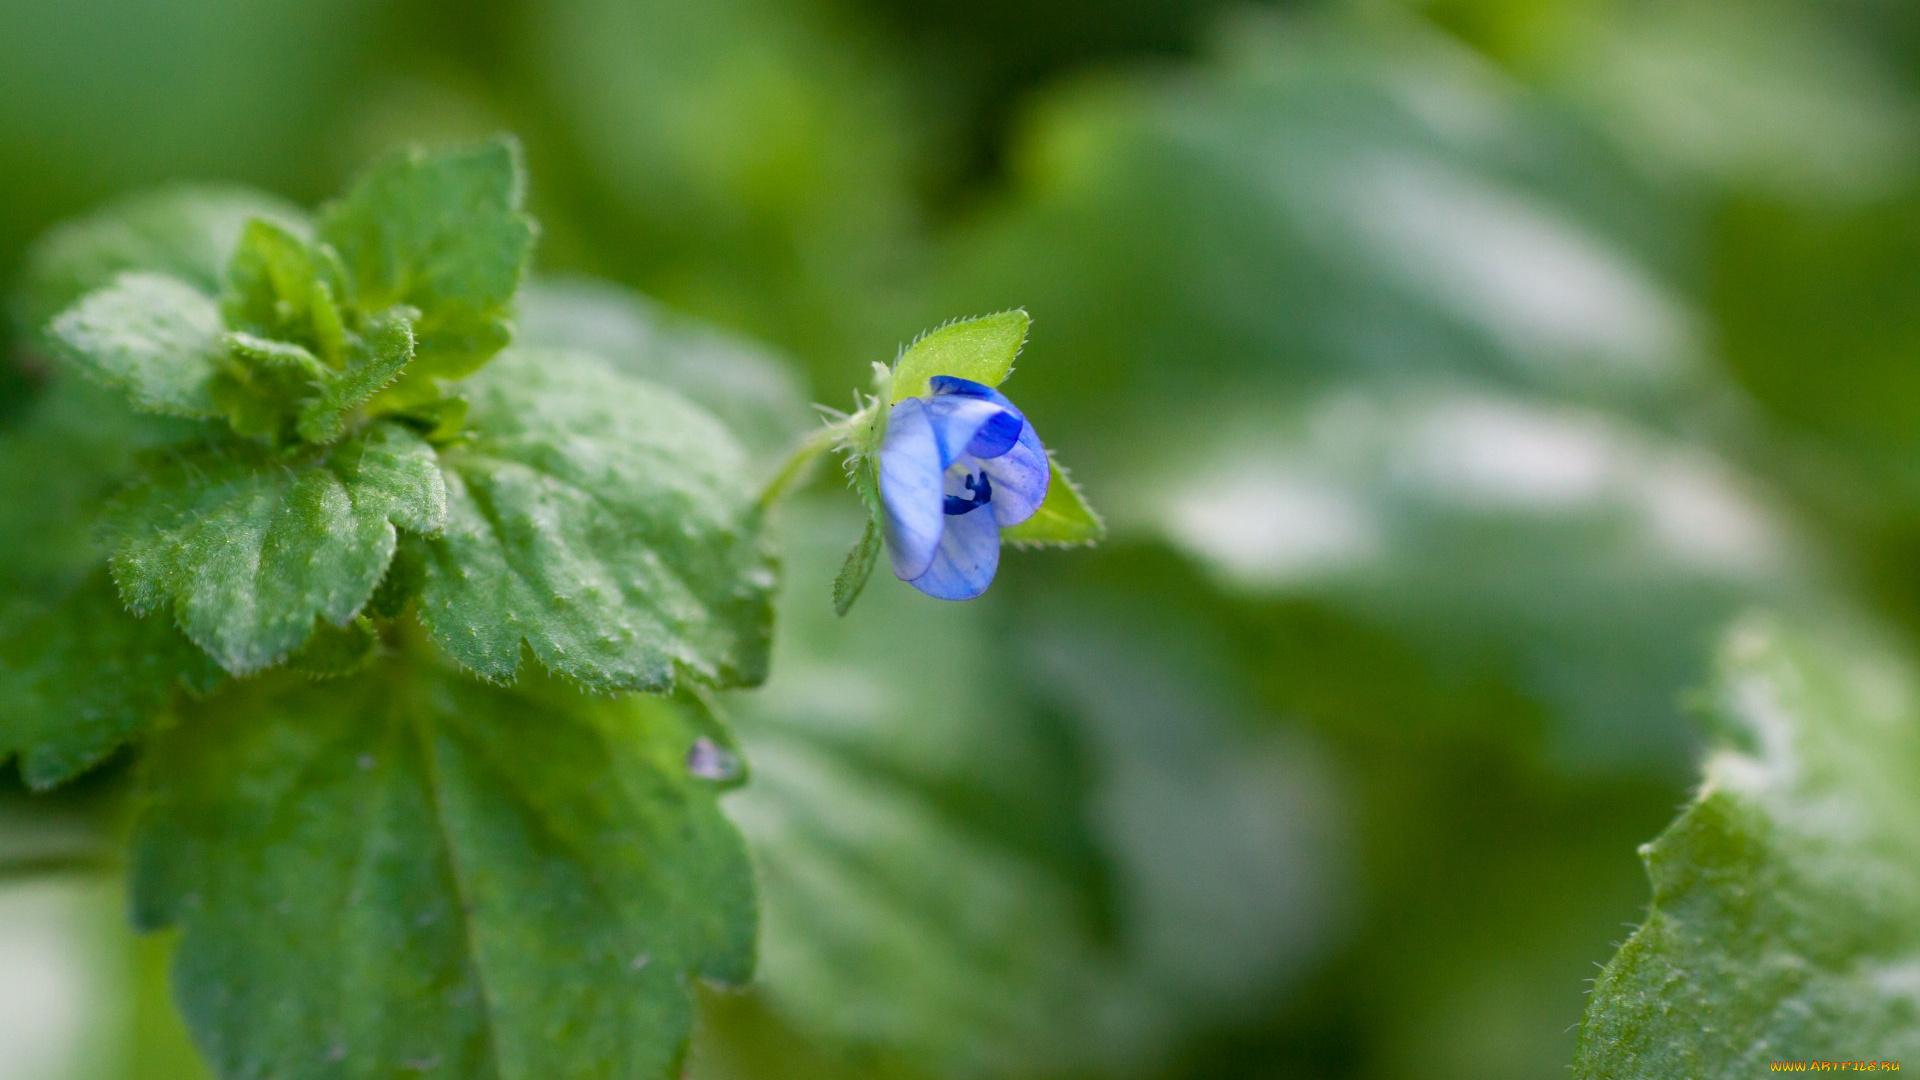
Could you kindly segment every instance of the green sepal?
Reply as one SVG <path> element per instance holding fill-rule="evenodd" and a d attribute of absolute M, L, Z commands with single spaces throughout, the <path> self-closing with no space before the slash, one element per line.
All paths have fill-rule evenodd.
<path fill-rule="evenodd" d="M 384 659 L 354 678 L 317 682 L 279 674 L 235 684 L 161 734 L 150 748 L 131 853 L 133 920 L 142 931 L 179 928 L 172 978 L 181 1012 L 217 1076 L 319 1080 L 426 1075 L 532 1080 L 677 1076 L 693 1016 L 692 983 L 742 984 L 752 972 L 756 920 L 753 872 L 741 839 L 718 807 L 722 786 L 688 775 L 695 727 L 675 703 L 657 697 L 593 698 L 533 677 L 514 689 L 487 686 L 437 664 L 427 650 Z"/>
<path fill-rule="evenodd" d="M 462 386 L 472 408 L 464 440 L 444 450 L 449 505 L 447 529 L 428 543 L 428 574 L 418 611 L 435 638 L 460 662 L 488 679 L 509 680 L 519 671 L 524 643 L 546 668 L 595 689 L 665 691 L 684 677 L 715 685 L 750 685 L 764 679 L 775 573 L 760 506 L 743 450 L 715 418 L 667 389 L 626 377 L 584 354 L 510 350 Z"/>
<path fill-rule="evenodd" d="M 225 347 L 219 309 L 210 297 L 178 279 L 150 272 L 128 272 L 115 277 L 105 288 L 90 293 L 53 320 L 47 334 L 60 359 L 93 381 L 124 392 L 135 409 L 169 416 L 203 419 L 219 415 L 213 385 L 224 368 Z"/>
<path fill-rule="evenodd" d="M 856 601 L 874 571 L 883 545 L 880 524 L 869 517 L 860 539 L 849 553 L 833 584 L 833 603 L 836 615 L 845 616 Z"/>
<path fill-rule="evenodd" d="M 1051 473 L 1047 495 L 1033 517 L 1022 523 L 1002 530 L 1002 541 L 1025 547 L 1058 546 L 1083 546 L 1098 543 L 1107 535 L 1104 521 L 1088 502 L 1065 468 L 1050 457 Z"/>
<path fill-rule="evenodd" d="M 223 341 L 230 353 L 244 362 L 241 369 L 253 368 L 288 371 L 301 383 L 316 383 L 327 376 L 327 368 L 315 354 L 305 347 L 291 342 L 265 338 L 244 332 L 230 332 L 224 336 Z"/>
<path fill-rule="evenodd" d="M 414 403 L 438 396 L 433 380 L 462 377 L 477 369 L 511 340 L 510 305 L 530 255 L 535 234 L 533 220 L 522 212 L 525 182 L 517 142 L 501 136 L 475 146 L 430 152 L 416 147 L 374 163 L 343 198 L 323 209 L 316 234 L 337 252 L 354 284 L 354 305 L 365 312 L 404 306 L 418 310 L 416 360 L 391 394 L 397 402 Z"/>
<path fill-rule="evenodd" d="M 1027 337 L 1031 319 L 1022 308 L 991 315 L 953 322 L 923 334 L 902 353 L 894 367 L 888 404 L 930 393 L 929 379 L 941 375 L 959 377 L 991 387 L 997 386 L 1008 377 Z"/>
<path fill-rule="evenodd" d="M 182 450 L 157 463 L 147 479 L 118 496 L 106 519 L 114 574 L 128 603 L 142 613 L 168 609 L 189 637 L 235 675 L 268 667 L 305 642 L 317 618 L 344 625 L 360 611 L 386 573 L 401 528 L 417 533 L 437 532 L 447 520 L 447 495 L 434 450 L 402 424 L 379 423 L 337 444 L 287 458 L 251 442 L 225 441 Z"/>
<path fill-rule="evenodd" d="M 205 693 L 218 683 L 221 671 L 164 617 L 140 618 L 129 612 L 104 569 L 89 577 L 61 602 L 22 620 L 0 639 L 0 760 L 18 755 L 21 775 L 32 788 L 45 789 L 64 782 L 99 763 L 126 742 L 141 735 L 168 706 L 179 687 Z"/>

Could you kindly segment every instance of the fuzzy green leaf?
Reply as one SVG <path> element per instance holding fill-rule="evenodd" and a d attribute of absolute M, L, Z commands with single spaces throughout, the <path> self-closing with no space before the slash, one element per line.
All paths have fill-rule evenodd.
<path fill-rule="evenodd" d="M 468 441 L 446 451 L 449 509 L 447 530 L 427 545 L 430 563 L 420 606 L 422 619 L 442 644 L 467 667 L 491 679 L 509 679 L 520 666 L 523 640 L 546 667 L 587 685 L 607 689 L 664 690 L 683 675 L 721 685 L 751 684 L 764 678 L 774 571 L 744 453 L 719 421 L 666 389 L 622 376 L 589 356 L 512 350 L 462 387 L 471 404 Z"/>
<path fill-rule="evenodd" d="M 309 344 L 331 364 L 339 364 L 344 345 L 343 317 L 338 304 L 346 290 L 343 271 L 330 249 L 312 244 L 292 230 L 269 220 L 256 220 L 248 223 L 227 269 L 227 292 L 222 311 L 229 325 L 263 337 Z"/>
<path fill-rule="evenodd" d="M 757 463 L 782 461 L 796 440 L 818 424 L 790 360 L 754 341 L 676 313 L 639 294 L 610 283 L 577 279 L 532 282 L 522 291 L 515 345 L 524 348 L 574 350 L 594 354 L 625 374 L 670 388 L 726 423 Z"/>
<path fill-rule="evenodd" d="M 414 357 L 413 313 L 408 309 L 397 309 L 371 319 L 353 344 L 346 370 L 330 375 L 322 382 L 320 392 L 301 406 L 297 427 L 300 437 L 309 442 L 328 442 L 344 433 L 348 414 L 365 404 L 400 375 Z"/>
<path fill-rule="evenodd" d="M 132 405 L 144 411 L 186 418 L 209 418 L 219 414 L 212 388 L 222 369 L 225 352 L 219 308 L 209 297 L 182 281 L 161 274 L 134 272 L 123 274 L 55 318 L 48 332 L 62 359 L 96 382 L 125 391 Z"/>
<path fill-rule="evenodd" d="M 208 445 L 180 452 L 156 466 L 148 480 L 122 494 L 109 514 L 113 572 L 128 602 L 141 612 L 169 609 L 190 638 L 236 675 L 271 665 L 307 640 L 318 617 L 341 626 L 360 611 L 384 576 L 397 542 L 396 526 L 420 533 L 437 531 L 446 519 L 447 497 L 433 449 L 403 425 L 383 422 L 329 449 L 287 459 L 248 443 Z"/>
<path fill-rule="evenodd" d="M 1029 546 L 1062 546 L 1094 544 L 1105 538 L 1106 524 L 1057 460 L 1050 460 L 1051 477 L 1046 498 L 1033 517 L 1002 532 L 1002 541 Z"/>
<path fill-rule="evenodd" d="M 34 788 L 54 787 L 94 765 L 138 733 L 168 705 L 178 685 L 206 691 L 219 679 L 219 670 L 163 617 L 139 618 L 128 612 L 108 575 L 103 571 L 89 578 L 64 601 L 19 623 L 0 639 L 0 760 L 18 754 L 22 777 Z"/>
<path fill-rule="evenodd" d="M 154 741 L 133 846 L 133 912 L 141 929 L 180 928 L 173 978 L 182 1012 L 218 1076 L 232 1079 L 370 1080 L 419 1075 L 478 1080 L 663 1080 L 676 1075 L 691 1020 L 690 981 L 742 982 L 751 972 L 755 915 L 751 869 L 739 837 L 717 808 L 718 785 L 688 775 L 694 735 L 677 708 L 663 699 L 593 699 L 548 684 L 511 689 L 489 687 L 411 655 L 351 678 L 313 684 L 285 675 L 234 685 Z"/>
<path fill-rule="evenodd" d="M 19 310 L 22 325 L 37 328 L 88 293 L 104 287 L 124 271 L 151 271 L 177 278 L 211 297 L 220 293 L 228 260 L 247 223 L 257 217 L 296 224 L 300 212 L 275 198 L 241 188 L 181 187 L 130 197 L 52 229 L 30 252 L 21 287 Z"/>
<path fill-rule="evenodd" d="M 136 458 L 155 447 L 197 437 L 203 425 L 127 410 L 116 392 L 82 379 L 60 378 L 36 394 L 16 421 L 0 428 L 0 555 L 0 621 L 14 606 L 36 609 L 57 603 L 106 557 L 93 528 L 100 504 L 140 472 Z"/>
<path fill-rule="evenodd" d="M 1724 650 L 1709 717 L 1720 727 L 1699 797 L 1665 833 L 1643 850 L 1655 892 L 1649 917 L 1600 975 L 1582 1026 L 1575 1076 L 1597 1080 L 1748 1077 L 1765 1073 L 1771 1060 L 1915 1060 L 1920 1054 L 1920 706 L 1912 673 L 1859 642 L 1792 632 L 1760 619 L 1736 627 Z"/>
<path fill-rule="evenodd" d="M 473 147 L 433 153 L 416 148 L 373 164 L 344 198 L 324 209 L 317 233 L 338 252 L 354 283 L 353 306 L 366 312 L 406 305 L 419 310 L 417 359 L 409 374 L 410 381 L 457 377 L 475 370 L 510 340 L 509 307 L 530 254 L 535 233 L 533 221 L 521 211 L 525 183 L 516 142 L 502 137 Z"/>
<path fill-rule="evenodd" d="M 998 386 L 1011 373 L 1014 363 L 1025 342 L 1031 319 L 1024 310 L 1018 309 L 952 323 L 924 334 L 901 355 L 894 368 L 891 397 L 893 402 L 930 393 L 929 380 L 938 375 L 956 376 L 989 386 Z"/>

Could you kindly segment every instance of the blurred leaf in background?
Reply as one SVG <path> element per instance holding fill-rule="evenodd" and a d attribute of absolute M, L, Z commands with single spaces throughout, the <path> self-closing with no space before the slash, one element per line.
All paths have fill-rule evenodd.
<path fill-rule="evenodd" d="M 1609 231 L 1637 190 L 1631 173 L 1574 123 L 1532 103 L 1498 72 L 1415 26 L 1263 19 L 1238 22 L 1230 49 L 1199 76 L 1091 82 L 1051 99 L 1027 137 L 1014 198 L 963 232 L 946 292 L 986 306 L 1018 294 L 1040 312 L 1026 394 L 1064 421 L 1049 438 L 1095 463 L 1088 483 L 1123 535 L 1159 536 L 1200 560 L 1231 591 L 1328 598 L 1458 664 L 1491 663 L 1560 717 L 1549 750 L 1568 768 L 1683 768 L 1689 743 L 1670 703 L 1697 670 L 1715 626 L 1745 601 L 1780 595 L 1807 570 L 1770 494 L 1709 450 L 1688 445 L 1729 391 L 1708 365 L 1685 299 L 1662 280 L 1657 242 Z"/>
<path fill-rule="evenodd" d="M 790 574 L 779 648 L 784 663 L 765 690 L 737 701 L 743 746 L 755 769 L 752 782 L 731 799 L 760 865 L 765 909 L 762 994 L 803 1035 L 907 1062 L 936 1075 L 1077 1074 L 1095 1070 L 1135 1071 L 1170 1057 L 1186 1030 L 1256 1017 L 1346 933 L 1345 824 L 1333 764 L 1307 734 L 1249 716 L 1187 632 L 1086 597 L 1060 597 L 1054 613 L 1010 612 L 1004 604 L 940 605 L 903 589 L 876 589 L 853 617 L 836 619 L 818 587 L 839 561 L 854 518 L 801 506 L 788 522 Z"/>

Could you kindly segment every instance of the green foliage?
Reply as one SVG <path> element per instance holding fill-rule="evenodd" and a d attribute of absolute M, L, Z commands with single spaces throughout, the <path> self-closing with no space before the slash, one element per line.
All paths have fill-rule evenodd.
<path fill-rule="evenodd" d="M 766 346 L 676 313 L 626 288 L 586 279 L 566 279 L 558 281 L 534 281 L 522 292 L 516 342 L 520 347 L 589 352 L 626 374 L 671 389 L 724 422 L 735 439 L 748 450 L 758 468 L 765 468 L 792 449 L 793 442 L 815 421 L 806 405 L 807 397 L 789 362 Z"/>
<path fill-rule="evenodd" d="M 917 338 L 902 354 L 894 364 L 890 404 L 911 397 L 928 395 L 930 378 L 941 375 L 959 377 L 991 387 L 997 386 L 1011 374 L 1014 362 L 1026 342 L 1030 319 L 1025 310 L 1016 310 L 948 323 Z"/>
<path fill-rule="evenodd" d="M 103 385 L 124 390 L 135 409 L 187 418 L 208 418 L 218 414 L 213 387 L 221 371 L 223 347 L 219 308 L 212 299 L 179 280 L 151 273 L 129 273 L 115 278 L 109 286 L 91 294 L 52 322 L 49 333 L 68 362 Z"/>
<path fill-rule="evenodd" d="M 591 698 L 535 680 L 516 690 L 488 687 L 412 652 L 354 678 L 315 684 L 274 675 L 239 685 L 187 713 L 152 746 L 133 846 L 134 919 L 142 929 L 181 928 L 174 978 L 182 1010 L 201 1047 L 221 1076 L 387 1077 L 421 1071 L 462 1078 L 661 1077 L 673 1074 L 691 1018 L 689 979 L 737 984 L 751 972 L 754 913 L 752 874 L 739 839 L 717 808 L 717 787 L 687 773 L 693 733 L 675 707 L 661 700 Z"/>
<path fill-rule="evenodd" d="M 200 1048 L 219 1076 L 383 1076 L 441 1068 L 454 1076 L 663 1078 L 678 1068 L 692 1020 L 689 982 L 740 983 L 751 973 L 755 924 L 752 872 L 716 800 L 745 777 L 732 738 L 698 685 L 746 685 L 764 677 L 774 568 L 753 466 L 725 424 L 667 387 L 635 377 L 636 357 L 521 350 L 478 372 L 510 339 L 512 306 L 532 240 L 516 146 L 500 140 L 445 153 L 408 152 L 377 164 L 314 227 L 258 200 L 177 195 L 116 206 L 47 240 L 31 268 L 25 309 L 64 307 L 44 332 L 63 368 L 0 436 L 0 533 L 8 591 L 0 608 L 0 751 L 35 788 L 66 782 L 130 742 L 146 753 L 133 858 L 136 920 L 142 928 L 182 927 L 174 986 Z M 728 409 L 733 355 L 689 326 L 646 348 L 650 371 Z M 761 423 L 791 387 L 776 382 L 735 416 Z M 568 682 L 604 690 L 682 690 L 673 700 L 585 696 Z M 518 671 L 525 648 L 555 674 Z M 557 335 L 598 333 L 560 314 Z M 617 320 L 650 317 L 637 303 L 614 306 Z"/>
<path fill-rule="evenodd" d="M 1753 1075 L 1777 1060 L 1910 1060 L 1920 1053 L 1920 1004 L 1913 989 L 1920 930 L 1912 898 L 1920 891 L 1920 709 L 1912 671 L 1871 643 L 1837 633 L 1817 634 L 1753 618 L 1735 629 L 1724 646 L 1719 673 L 1707 701 L 1716 735 L 1700 794 L 1668 831 L 1642 850 L 1654 888 L 1649 918 L 1612 960 L 1597 983 L 1582 1028 L 1576 1076 L 1610 1080 L 1682 1076 L 1728 1078 Z"/>
<path fill-rule="evenodd" d="M 22 860 L 112 864 L 120 795 L 159 758 L 206 757 L 200 795 L 254 808 L 303 761 L 281 809 L 197 837 L 179 875 L 187 967 L 246 954 L 186 994 L 226 1076 L 453 1076 L 461 1053 L 397 1044 L 459 1012 L 441 961 L 379 945 L 444 932 L 452 905 L 379 901 L 453 863 L 368 855 L 367 887 L 268 897 L 256 883 L 321 851 L 433 832 L 441 819 L 313 790 L 332 775 L 397 790 L 300 740 L 403 725 L 378 691 L 427 686 L 434 734 L 483 718 L 506 777 L 565 767 L 542 791 L 638 772 L 619 754 L 570 750 L 578 708 L 705 777 L 749 829 L 765 898 L 764 976 L 747 994 L 702 994 L 693 1080 L 1278 1077 L 1521 1080 L 1564 1068 L 1591 977 L 1646 897 L 1632 849 L 1669 819 L 1702 736 L 1674 707 L 1728 616 L 1748 606 L 1857 610 L 1920 626 L 1915 254 L 1920 8 L 1877 0 L 1413 0 L 1334 5 L 1082 0 L 511 0 L 501 5 L 71 0 L 0 6 L 0 256 L 17 344 L 0 352 L 0 701 L 0 749 L 42 783 L 130 739 L 75 783 L 30 799 L 11 762 L 0 768 L 0 966 L 23 1008 L 0 1009 L 7 1064 L 32 1074 L 189 1080 L 188 1049 L 149 1042 L 177 932 L 145 939 L 135 1003 L 114 994 L 124 957 L 65 968 L 97 932 L 21 916 L 20 897 L 70 902 L 65 885 L 18 881 Z M 122 200 L 25 248 L 54 218 L 160 177 L 225 176 L 314 195 L 396 140 L 466 138 L 507 120 L 523 127 L 543 223 L 542 271 L 603 273 L 640 289 L 554 278 L 462 308 L 444 356 L 489 351 L 595 354 L 622 404 L 632 379 L 685 398 L 745 452 L 717 502 L 780 504 L 740 530 L 794 538 L 775 670 L 764 692 L 712 701 L 688 668 L 670 702 L 578 698 L 523 639 L 546 635 L 604 684 L 660 670 L 648 649 L 593 651 L 544 605 L 552 581 L 628 574 L 659 515 L 515 504 L 527 527 L 461 584 L 546 628 L 489 646 L 516 686 L 475 685 L 418 626 L 437 540 L 399 526 L 383 575 L 347 623 L 317 617 L 280 665 L 197 699 L 166 668 L 171 650 L 220 675 L 165 609 L 132 617 L 104 565 L 103 504 L 205 454 L 250 457 L 262 477 L 310 468 L 386 426 L 413 434 L 459 498 L 466 451 L 566 459 L 565 506 L 592 504 L 603 432 L 491 430 L 504 412 L 428 366 L 434 298 L 360 289 L 433 247 L 467 284 L 511 263 L 514 228 L 470 143 L 458 168 L 393 157 L 352 197 L 383 240 L 238 189 L 179 189 Z M 1883 1058 L 1911 1048 L 1912 860 L 1912 779 L 1886 715 L 1908 668 L 1847 640 L 1785 634 L 1776 686 L 1809 747 L 1866 746 L 1839 781 L 1779 779 L 1760 797 L 1734 783 L 1775 758 L 1739 732 L 1713 736 L 1713 788 L 1656 852 L 1657 913 L 1606 979 L 1581 1069 L 1593 1075 L 1739 1075 L 1758 1051 Z M 1112 543 L 1073 557 L 1007 555 L 989 597 L 942 607 L 888 580 L 844 620 L 827 615 L 826 578 L 843 610 L 878 557 L 878 534 L 787 496 L 819 463 L 782 470 L 792 447 L 845 432 L 808 414 L 801 369 L 833 406 L 860 362 L 894 356 L 903 329 L 1023 304 L 1042 319 L 1011 393 L 1111 522 Z M 200 420 L 130 410 L 132 382 L 165 372 L 112 351 L 72 356 L 47 325 L 127 273 L 177 281 L 219 308 Z M 512 880 L 513 926 L 567 975 L 515 1010 L 535 1072 L 668 1073 L 681 1027 L 644 1017 L 607 1039 L 551 1019 L 578 986 L 616 1011 L 634 1003 L 577 958 L 613 919 L 534 903 L 550 887 Z M 1007 543 L 1076 543 L 1101 530 L 1060 471 L 1048 506 Z M 353 1008 L 352 1040 L 270 1041 Z M 599 849 L 553 845 L 534 858 L 592 876 Z M 459 237 L 433 225 L 431 186 L 458 205 Z M 774 341 L 785 354 L 687 320 L 680 308 Z M 663 629 L 664 653 L 738 651 Z M 284 739 L 288 757 L 254 770 L 263 739 Z M 74 377 L 118 363 L 124 386 Z"/>
<path fill-rule="evenodd" d="M 22 326 L 36 330 L 83 296 L 109 284 L 118 274 L 135 270 L 162 274 L 182 281 L 212 297 L 223 289 L 228 260 L 249 223 L 261 221 L 298 222 L 300 215 L 294 208 L 263 194 L 236 188 L 179 187 L 127 197 L 87 216 L 52 228 L 32 249 L 17 301 Z"/>
<path fill-rule="evenodd" d="M 761 530 L 761 509 L 745 474 L 745 456 L 717 420 L 669 391 L 627 378 L 585 355 L 514 350 L 463 387 L 471 402 L 471 437 L 443 455 L 448 478 L 448 527 L 428 545 L 429 563 L 419 612 L 439 642 L 465 665 L 491 679 L 510 679 L 519 668 L 523 641 L 548 669 L 598 689 L 665 690 L 683 676 L 721 685 L 748 685 L 764 679 L 774 570 Z"/>
<path fill-rule="evenodd" d="M 146 482 L 119 496 L 108 518 L 114 575 L 129 603 L 141 613 L 165 609 L 194 642 L 235 675 L 271 666 L 306 641 L 317 618 L 344 625 L 362 609 L 386 572 L 402 528 L 418 533 L 438 532 L 449 519 L 449 498 L 434 452 L 419 436 L 397 423 L 383 422 L 337 445 L 284 460 L 250 443 L 214 443 L 182 450 L 155 467 Z"/>
<path fill-rule="evenodd" d="M 517 144 L 501 138 L 471 149 L 430 155 L 416 148 L 372 165 L 345 197 L 322 211 L 316 233 L 338 253 L 351 280 L 355 304 L 367 312 L 403 306 L 419 311 L 418 360 L 399 396 L 412 399 L 433 396 L 432 380 L 468 375 L 511 340 L 510 304 L 531 251 L 535 233 L 533 221 L 521 211 L 525 183 Z"/>
<path fill-rule="evenodd" d="M 60 603 L 32 617 L 21 619 L 0 640 L 0 760 L 19 754 L 21 775 L 31 787 L 43 789 L 62 783 L 94 765 L 144 730 L 153 717 L 166 709 L 178 686 L 204 692 L 218 682 L 220 671 L 164 617 L 140 618 L 128 612 L 106 573 L 96 573 Z"/>

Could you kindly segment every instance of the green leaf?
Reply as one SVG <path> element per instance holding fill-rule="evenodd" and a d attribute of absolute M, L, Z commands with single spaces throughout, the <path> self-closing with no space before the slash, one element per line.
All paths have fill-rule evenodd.
<path fill-rule="evenodd" d="M 250 443 L 209 444 L 179 452 L 156 466 L 149 479 L 120 495 L 109 515 L 113 572 L 128 602 L 143 613 L 167 607 L 190 637 L 232 673 L 243 674 L 271 665 L 307 640 L 317 617 L 342 626 L 363 608 L 386 571 L 397 542 L 396 526 L 421 534 L 439 530 L 447 516 L 447 496 L 433 449 L 403 425 L 383 422 L 329 449 L 286 459 Z"/>
<path fill-rule="evenodd" d="M 860 539 L 849 553 L 843 566 L 835 578 L 833 588 L 833 603 L 836 614 L 845 616 L 857 600 L 874 570 L 882 547 L 882 534 L 878 522 L 869 517 Z"/>
<path fill-rule="evenodd" d="M 510 351 L 462 387 L 471 404 L 468 439 L 445 452 L 449 507 L 447 530 L 430 543 L 427 579 L 419 611 L 434 636 L 462 663 L 489 679 L 510 679 L 520 667 L 523 640 L 551 670 L 597 688 L 663 690 L 683 675 L 723 685 L 755 683 L 764 677 L 775 571 L 762 532 L 762 512 L 740 447 L 716 419 L 671 392 L 621 375 L 581 354 Z"/>
<path fill-rule="evenodd" d="M 249 221 L 227 269 L 227 292 L 222 311 L 229 326 L 246 329 L 259 336 L 311 345 L 331 365 L 341 364 L 344 347 L 343 317 L 337 304 L 346 291 L 344 272 L 332 250 L 313 244 L 294 231 L 269 220 Z"/>
<path fill-rule="evenodd" d="M 42 789 L 62 783 L 96 764 L 139 733 L 168 706 L 177 687 L 184 685 L 199 691 L 211 689 L 220 676 L 218 669 L 164 618 L 139 618 L 128 612 L 104 570 L 90 577 L 62 602 L 20 622 L 0 639 L 0 760 L 18 754 L 21 774 L 30 786 Z"/>
<path fill-rule="evenodd" d="M 536 280 L 522 291 L 515 342 L 518 347 L 580 351 L 594 354 L 626 374 L 672 389 L 725 422 L 756 462 L 764 464 L 783 458 L 795 440 L 819 424 L 789 360 L 765 345 L 674 312 L 627 288 L 591 279 Z"/>
<path fill-rule="evenodd" d="M 380 646 L 378 629 L 368 616 L 360 616 L 342 627 L 322 622 L 303 646 L 287 658 L 286 665 L 289 670 L 317 679 L 332 678 L 352 674 L 366 667 L 374 658 Z M 366 608 L 373 609 L 374 602 L 370 600 Z"/>
<path fill-rule="evenodd" d="M 154 741 L 132 851 L 134 920 L 143 929 L 180 928 L 173 985 L 195 1039 L 221 1077 L 353 1080 L 425 1075 L 477 1080 L 663 1080 L 676 1075 L 691 1020 L 690 980 L 740 983 L 751 973 L 755 916 L 752 872 L 739 837 L 717 807 L 718 786 L 688 775 L 693 735 L 677 708 L 663 699 L 587 697 L 546 683 L 511 689 L 484 686 L 421 655 L 398 657 L 356 678 L 315 683 L 280 675 L 234 685 Z"/>
<path fill-rule="evenodd" d="M 1811 634 L 1752 618 L 1729 635 L 1709 705 L 1718 732 L 1699 797 L 1663 835 L 1643 849 L 1654 891 L 1649 917 L 1601 974 L 1582 1025 L 1575 1076 L 1609 1080 L 1680 1077 L 1731 1078 L 1758 1075 L 1774 1060 L 1912 1060 L 1920 1056 L 1920 908 L 1920 706 L 1913 673 L 1872 646 L 1837 634 Z"/>
<path fill-rule="evenodd" d="M 0 429 L 0 618 L 16 603 L 34 607 L 56 603 L 106 557 L 93 528 L 100 505 L 139 471 L 135 460 L 143 450 L 199 436 L 202 424 L 139 413 L 125 408 L 117 392 L 79 378 L 57 378 L 34 397 L 16 421 Z"/>
<path fill-rule="evenodd" d="M 1106 533 L 1105 523 L 1087 501 L 1064 467 L 1050 458 L 1051 474 L 1047 495 L 1037 512 L 1025 522 L 1002 531 L 1003 541 L 1025 546 L 1055 546 L 1088 545 L 1104 540 Z"/>
<path fill-rule="evenodd" d="M 219 415 L 212 388 L 222 369 L 225 352 L 219 308 L 209 297 L 176 278 L 136 271 L 116 277 L 108 287 L 90 294 L 55 319 L 48 331 L 62 359 L 93 380 L 126 392 L 133 406 L 145 411 L 186 418 L 208 418 Z"/>
<path fill-rule="evenodd" d="M 304 346 L 236 332 L 227 334 L 224 340 L 235 363 L 227 364 L 212 383 L 212 400 L 236 433 L 248 437 L 286 443 L 289 406 L 307 397 L 328 378 L 328 368 Z"/>
<path fill-rule="evenodd" d="M 1031 319 L 1023 309 L 1014 310 L 951 323 L 922 335 L 900 356 L 894 368 L 891 402 L 924 395 L 930 393 L 929 380 L 938 375 L 956 376 L 989 386 L 998 386 L 1011 372 L 1015 360 L 1025 342 Z"/>
<path fill-rule="evenodd" d="M 344 433 L 348 414 L 366 403 L 395 380 L 414 358 L 413 312 L 408 309 L 396 309 L 369 321 L 363 333 L 355 340 L 347 368 L 338 374 L 331 374 L 322 382 L 320 393 L 301 406 L 297 429 L 301 438 L 309 442 L 328 442 Z"/>
<path fill-rule="evenodd" d="M 524 179 L 517 142 L 503 137 L 476 146 L 432 153 L 415 148 L 373 164 L 345 197 L 324 209 L 317 234 L 338 252 L 354 283 L 353 307 L 368 312 L 406 305 L 419 310 L 417 356 L 408 379 L 424 390 L 429 379 L 458 377 L 474 371 L 510 340 L 509 308 L 531 251 L 536 228 L 522 209 Z"/>
<path fill-rule="evenodd" d="M 302 218 L 297 209 L 266 195 L 240 188 L 180 187 L 130 197 L 50 230 L 30 251 L 21 287 L 19 310 L 22 325 L 37 328 L 88 293 L 104 287 L 125 271 L 152 271 L 175 277 L 211 297 L 221 293 L 228 259 L 248 222 L 259 217 L 294 224 Z"/>

